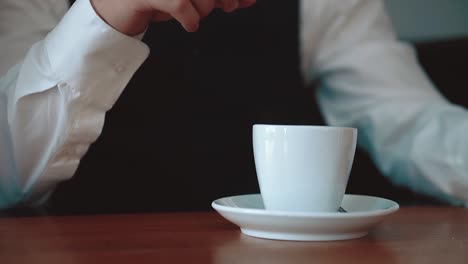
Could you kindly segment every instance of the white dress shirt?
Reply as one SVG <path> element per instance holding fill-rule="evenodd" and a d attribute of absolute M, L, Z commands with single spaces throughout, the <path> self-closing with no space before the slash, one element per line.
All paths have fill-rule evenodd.
<path fill-rule="evenodd" d="M 97 16 L 88 0 L 78 0 L 68 12 L 68 0 L 1 0 L 0 6 L 0 209 L 24 203 L 39 203 L 45 199 L 57 183 L 72 177 L 82 157 L 101 132 L 106 111 L 110 109 L 134 73 L 147 57 L 150 49 L 138 39 L 126 36 L 110 27 Z M 451 104 L 439 94 L 421 70 L 411 47 L 397 40 L 380 0 L 302 0 L 301 5 L 301 39 L 302 67 L 305 81 L 319 80 L 317 96 L 321 109 L 329 125 L 358 127 L 359 131 L 359 145 L 368 151 L 381 171 L 394 183 L 437 198 L 454 205 L 461 205 L 468 201 L 468 169 L 465 161 L 468 157 L 468 142 L 464 131 L 468 131 L 468 113 L 465 109 Z"/>

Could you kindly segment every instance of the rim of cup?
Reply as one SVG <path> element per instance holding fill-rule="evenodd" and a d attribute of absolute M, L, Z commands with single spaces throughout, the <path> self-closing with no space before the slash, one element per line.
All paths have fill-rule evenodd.
<path fill-rule="evenodd" d="M 317 125 L 304 125 L 284 124 L 266 124 L 260 123 L 258 124 L 253 124 L 253 127 L 265 127 L 269 126 L 280 127 L 288 128 L 286 127 L 305 128 L 309 129 L 326 130 L 357 130 L 357 128 L 351 127 L 337 126 Z"/>

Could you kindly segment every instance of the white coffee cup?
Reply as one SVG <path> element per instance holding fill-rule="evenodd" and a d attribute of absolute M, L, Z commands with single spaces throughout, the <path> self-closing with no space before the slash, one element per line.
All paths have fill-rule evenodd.
<path fill-rule="evenodd" d="M 253 145 L 256 170 L 261 194 L 266 210 L 294 211 L 299 212 L 335 212 L 339 209 L 345 192 L 355 153 L 357 138 L 357 129 L 345 127 L 314 126 L 298 125 L 278 125 L 256 124 L 253 128 Z"/>

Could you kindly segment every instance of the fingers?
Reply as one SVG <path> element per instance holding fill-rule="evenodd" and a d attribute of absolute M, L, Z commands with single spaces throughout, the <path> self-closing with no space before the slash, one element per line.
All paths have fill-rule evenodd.
<path fill-rule="evenodd" d="M 215 7 L 215 1 L 213 0 L 192 0 L 192 2 L 194 6 L 198 12 L 199 16 L 202 18 L 206 17 Z"/>
<path fill-rule="evenodd" d="M 165 21 L 167 21 L 173 19 L 172 15 L 168 14 L 169 13 L 159 12 L 160 11 L 156 12 L 152 15 L 152 20 L 156 22 Z"/>
<path fill-rule="evenodd" d="M 256 0 L 240 0 L 239 3 L 239 8 L 246 8 L 251 6 L 256 3 Z"/>
<path fill-rule="evenodd" d="M 250 6 L 256 3 L 256 0 L 216 0 L 216 7 L 219 8 L 223 9 L 223 11 L 228 12 L 232 12 L 239 8 L 245 8 Z"/>
<path fill-rule="evenodd" d="M 233 12 L 236 8 L 237 10 L 238 4 L 239 6 L 239 1 L 237 0 L 217 0 L 216 3 L 216 7 L 223 9 L 223 11 L 228 12 Z"/>
<path fill-rule="evenodd" d="M 195 32 L 198 28 L 200 19 L 206 16 L 216 7 L 221 8 L 226 12 L 231 12 L 237 9 L 250 6 L 256 2 L 256 0 L 141 0 L 147 3 L 144 6 L 143 10 L 149 11 L 150 10 L 155 11 L 151 18 L 155 21 L 163 21 L 168 20 L 172 17 L 176 19 L 184 28 L 187 32 Z"/>
<path fill-rule="evenodd" d="M 173 8 L 171 12 L 169 12 L 184 28 L 187 32 L 193 32 L 197 30 L 199 25 L 199 22 L 201 18 L 197 10 L 194 6 L 191 1 L 187 0 L 173 0 L 175 3 Z"/>
<path fill-rule="evenodd" d="M 189 32 L 193 32 L 197 30 L 200 18 L 200 16 L 197 10 L 190 0 L 147 0 L 149 7 L 154 11 L 159 11 L 170 15 L 174 18 L 183 26 L 185 30 Z M 153 19 L 158 20 L 160 19 L 163 20 L 168 17 L 164 15 L 157 14 L 153 16 Z"/>

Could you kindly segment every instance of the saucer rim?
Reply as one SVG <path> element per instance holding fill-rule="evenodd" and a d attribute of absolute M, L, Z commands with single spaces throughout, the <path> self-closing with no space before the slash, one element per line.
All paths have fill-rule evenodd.
<path fill-rule="evenodd" d="M 376 196 L 353 194 L 345 194 L 346 197 L 363 197 L 384 200 L 389 202 L 392 204 L 389 208 L 365 211 L 353 212 L 348 212 L 344 213 L 340 212 L 299 212 L 291 211 L 271 210 L 250 208 L 240 207 L 233 207 L 219 204 L 220 201 L 230 198 L 246 196 L 261 196 L 261 193 L 253 193 L 251 194 L 246 194 L 230 196 L 219 198 L 213 201 L 210 205 L 217 211 L 224 211 L 234 213 L 246 213 L 254 215 L 265 216 L 297 217 L 329 218 L 331 217 L 350 218 L 371 217 L 388 215 L 398 211 L 400 207 L 398 203 L 392 200 L 385 198 Z"/>

